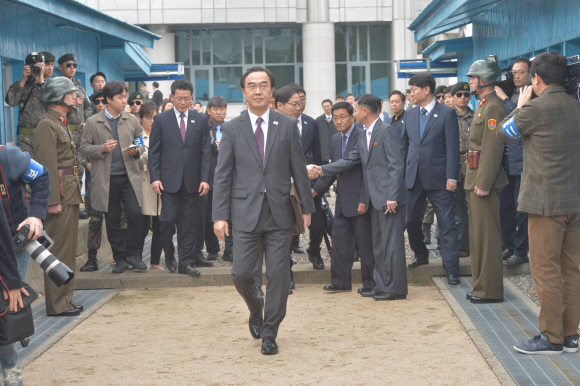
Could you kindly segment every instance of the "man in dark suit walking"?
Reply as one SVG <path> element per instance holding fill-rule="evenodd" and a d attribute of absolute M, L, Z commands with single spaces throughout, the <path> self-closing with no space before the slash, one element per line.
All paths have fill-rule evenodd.
<path fill-rule="evenodd" d="M 456 285 L 460 283 L 459 277 L 458 232 L 454 215 L 453 202 L 459 176 L 459 132 L 457 115 L 454 109 L 439 103 L 434 98 L 435 80 L 432 75 L 425 73 L 413 76 L 409 81 L 413 98 L 419 106 L 406 111 L 402 134 L 402 141 L 406 158 L 406 185 L 410 193 L 410 200 L 407 209 L 407 229 L 410 245 L 416 256 L 408 267 L 417 267 L 429 263 L 429 253 L 425 244 L 421 222 L 426 198 L 429 198 L 437 216 L 441 238 L 443 267 L 447 274 L 449 284 Z"/>
<path fill-rule="evenodd" d="M 152 83 L 153 89 L 154 91 L 151 99 L 158 109 L 161 105 L 163 101 L 163 94 L 159 89 L 159 84 L 158 82 L 154 82 Z"/>
<path fill-rule="evenodd" d="M 373 276 L 376 284 L 372 290 L 359 292 L 364 297 L 372 297 L 376 300 L 390 300 L 405 299 L 408 291 L 405 261 L 404 231 L 405 221 L 405 206 L 409 197 L 404 182 L 405 169 L 400 137 L 393 127 L 383 122 L 378 116 L 381 105 L 380 99 L 370 94 L 362 94 L 355 100 L 354 107 L 356 121 L 368 127 L 363 136 L 359 135 L 357 144 L 346 157 L 321 167 L 314 165 L 308 165 L 309 177 L 313 179 L 319 176 L 330 176 L 340 174 L 359 165 L 362 165 L 364 187 L 369 190 L 365 195 L 364 203 L 371 213 L 372 237 L 375 265 Z"/>
<path fill-rule="evenodd" d="M 322 103 L 322 105 L 324 112 L 323 114 L 316 118 L 316 124 L 319 131 L 319 135 L 321 147 L 321 156 L 323 164 L 327 164 L 329 161 L 331 150 L 331 145 L 333 136 L 338 132 L 332 119 L 332 101 L 329 99 L 325 99 Z"/>
<path fill-rule="evenodd" d="M 156 116 L 152 128 L 150 139 L 149 160 L 150 174 L 153 190 L 161 196 L 162 206 L 160 217 L 161 233 L 167 268 L 171 273 L 176 271 L 175 251 L 173 241 L 173 236 L 176 224 L 177 230 L 179 262 L 178 273 L 194 276 L 200 275 L 199 271 L 195 270 L 195 256 L 194 252 L 197 236 L 197 202 L 199 197 L 207 194 L 209 187 L 211 156 L 211 146 L 208 120 L 206 116 L 188 108 L 192 101 L 193 85 L 188 80 L 176 80 L 171 87 L 171 97 L 174 108 Z"/>
<path fill-rule="evenodd" d="M 374 260 L 370 212 L 367 207 L 368 195 L 363 182 L 363 168 L 359 165 L 342 173 L 332 177 L 318 179 L 313 189 L 320 197 L 337 180 L 337 193 L 332 235 L 331 266 L 331 285 L 325 286 L 324 290 L 333 292 L 348 291 L 352 290 L 351 273 L 354 260 L 355 246 L 359 247 L 363 285 L 358 292 L 372 291 L 376 284 L 373 278 Z M 333 121 L 340 132 L 333 136 L 330 157 L 331 162 L 337 161 L 348 155 L 358 142 L 360 136 L 365 136 L 365 131 L 354 122 L 354 108 L 347 102 L 338 102 L 332 108 Z"/>
<path fill-rule="evenodd" d="M 231 274 L 236 288 L 245 301 L 250 311 L 249 326 L 252 337 L 263 340 L 261 352 L 267 355 L 279 353 L 276 341 L 279 326 L 285 317 L 290 279 L 290 244 L 296 220 L 290 197 L 292 179 L 302 200 L 303 220 L 305 227 L 310 224 L 310 213 L 314 211 L 314 207 L 296 120 L 269 109 L 269 102 L 275 83 L 272 72 L 260 67 L 255 67 L 248 70 L 241 78 L 241 87 L 249 106 L 248 112 L 224 124 L 219 157 L 214 179 L 214 189 L 221 194 L 214 196 L 213 209 L 214 231 L 221 240 L 233 230 L 234 246 L 234 260 Z M 267 285 L 265 306 L 257 291 L 254 280 L 264 241 L 265 247 Z M 233 226 L 231 231 L 228 225 L 230 219 Z"/>

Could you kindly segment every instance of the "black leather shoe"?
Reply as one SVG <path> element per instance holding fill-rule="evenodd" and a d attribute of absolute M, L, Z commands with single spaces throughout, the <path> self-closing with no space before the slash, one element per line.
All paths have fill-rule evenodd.
<path fill-rule="evenodd" d="M 177 263 L 175 258 L 174 256 L 172 257 L 166 257 L 165 259 L 165 263 L 166 267 L 170 273 L 175 273 L 177 269 Z"/>
<path fill-rule="evenodd" d="M 292 246 L 291 249 L 292 252 L 298 254 L 303 254 L 306 252 L 303 249 L 298 246 Z"/>
<path fill-rule="evenodd" d="M 507 249 L 506 249 L 502 252 L 502 256 L 503 260 L 507 260 L 508 259 L 512 256 L 513 256 L 513 250 Z"/>
<path fill-rule="evenodd" d="M 76 308 L 72 308 L 72 309 L 65 311 L 59 314 L 53 315 L 46 315 L 49 316 L 76 316 L 80 315 L 80 310 Z"/>
<path fill-rule="evenodd" d="M 208 261 L 213 261 L 218 259 L 218 253 L 208 253 L 207 258 Z"/>
<path fill-rule="evenodd" d="M 140 257 L 136 256 L 131 256 L 127 258 L 127 264 L 132 265 L 133 269 L 141 271 L 146 271 L 147 269 L 147 264 L 142 261 Z"/>
<path fill-rule="evenodd" d="M 273 355 L 278 353 L 278 347 L 273 337 L 267 337 L 263 339 L 263 341 L 261 351 L 262 354 L 267 355 Z"/>
<path fill-rule="evenodd" d="M 212 267 L 213 265 L 213 263 L 207 260 L 202 256 L 198 256 L 195 260 L 195 262 L 194 264 L 199 267 Z"/>
<path fill-rule="evenodd" d="M 75 309 L 79 310 L 79 312 L 83 312 L 84 310 L 84 309 L 83 305 L 77 305 L 76 304 Z"/>
<path fill-rule="evenodd" d="M 228 254 L 224 253 L 222 256 L 222 260 L 225 261 L 233 262 L 233 254 L 229 253 Z"/>
<path fill-rule="evenodd" d="M 447 275 L 448 284 L 451 285 L 458 285 L 460 284 L 460 280 L 458 275 Z"/>
<path fill-rule="evenodd" d="M 251 314 L 249 320 L 249 326 L 250 332 L 252 336 L 255 340 L 260 338 L 260 334 L 261 328 L 263 324 L 263 315 L 264 301 L 262 297 L 262 305 L 258 312 L 254 313 L 256 314 Z"/>
<path fill-rule="evenodd" d="M 115 266 L 112 270 L 112 273 L 117 274 L 123 273 L 126 269 L 127 271 L 128 266 L 127 262 L 124 260 L 118 260 L 120 261 L 116 261 Z"/>
<path fill-rule="evenodd" d="M 83 211 L 79 211 L 79 218 L 80 220 L 84 220 L 88 219 L 88 215 Z"/>
<path fill-rule="evenodd" d="M 363 292 L 368 292 L 372 291 L 372 288 L 360 287 L 357 291 L 359 294 Z"/>
<path fill-rule="evenodd" d="M 472 296 L 471 293 L 467 293 L 466 295 L 466 299 L 469 300 L 471 300 Z"/>
<path fill-rule="evenodd" d="M 508 259 L 503 262 L 504 266 L 510 267 L 511 266 L 515 266 L 527 263 L 529 263 L 529 259 L 526 254 L 526 256 L 525 257 L 521 257 L 516 255 L 513 255 Z"/>
<path fill-rule="evenodd" d="M 416 256 L 412 261 L 412 262 L 408 264 L 408 267 L 418 267 L 420 266 L 429 264 L 429 259 L 427 258 L 419 258 Z"/>
<path fill-rule="evenodd" d="M 369 291 L 360 292 L 361 297 L 373 297 L 378 295 L 382 295 L 383 294 L 378 293 L 373 290 Z"/>
<path fill-rule="evenodd" d="M 264 293 L 261 287 L 256 287 L 257 293 L 259 296 L 263 297 L 264 295 Z"/>
<path fill-rule="evenodd" d="M 290 282 L 290 286 L 289 288 L 291 289 L 295 289 L 295 284 L 292 278 Z"/>
<path fill-rule="evenodd" d="M 200 276 L 200 272 L 196 270 L 193 264 L 191 264 L 185 267 L 181 266 L 178 267 L 178 273 L 181 274 L 185 274 L 191 276 Z"/>
<path fill-rule="evenodd" d="M 406 299 L 406 295 L 393 294 L 389 293 L 384 293 L 382 294 L 381 294 L 373 296 L 374 299 L 379 301 L 386 300 L 393 300 Z"/>
<path fill-rule="evenodd" d="M 333 284 L 334 285 L 328 285 L 323 287 L 323 290 L 331 292 L 342 292 L 351 291 L 349 290 L 343 289 L 338 286 Z"/>
<path fill-rule="evenodd" d="M 478 297 L 471 295 L 470 298 L 470 302 L 476 304 L 482 304 L 495 303 L 499 303 L 503 302 L 503 299 L 486 299 Z"/>
<path fill-rule="evenodd" d="M 324 263 L 320 254 L 319 253 L 315 255 L 311 255 L 309 253 L 309 259 L 310 261 L 311 257 L 312 256 L 313 269 L 316 270 L 324 270 Z"/>

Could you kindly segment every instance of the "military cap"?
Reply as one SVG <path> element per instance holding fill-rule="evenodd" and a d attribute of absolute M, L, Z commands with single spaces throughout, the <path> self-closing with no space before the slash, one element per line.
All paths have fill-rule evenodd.
<path fill-rule="evenodd" d="M 468 83 L 466 82 L 458 82 L 452 86 L 450 91 L 451 95 L 455 95 L 457 92 L 462 91 L 466 91 L 470 92 L 470 88 Z"/>
<path fill-rule="evenodd" d="M 129 97 L 127 101 L 129 103 L 134 100 L 144 100 L 144 98 L 141 92 L 133 92 Z"/>
<path fill-rule="evenodd" d="M 74 54 L 70 54 L 70 53 L 62 56 L 58 59 L 58 63 L 59 65 L 69 61 L 73 61 L 76 62 L 76 57 Z"/>
<path fill-rule="evenodd" d="M 410 94 L 411 92 L 411 90 L 410 89 L 406 89 L 405 92 Z"/>
<path fill-rule="evenodd" d="M 92 97 L 93 102 L 96 98 L 103 98 L 103 89 L 98 89 L 100 90 L 95 91 L 92 96 Z"/>
<path fill-rule="evenodd" d="M 42 52 L 40 53 L 43 54 L 45 58 L 45 63 L 54 63 L 56 59 L 54 55 L 51 53 L 47 51 Z"/>
<path fill-rule="evenodd" d="M 470 67 L 468 72 L 465 76 L 477 76 L 485 82 L 496 82 L 496 83 L 501 81 L 501 70 L 499 66 L 495 61 L 489 60 L 476 60 Z"/>
<path fill-rule="evenodd" d="M 25 64 L 27 65 L 31 65 L 35 63 L 40 62 L 44 63 L 45 61 L 45 57 L 42 52 L 30 52 L 25 59 Z"/>
<path fill-rule="evenodd" d="M 443 85 L 436 87 L 434 94 L 432 95 L 436 95 L 442 93 L 444 93 L 444 95 L 447 91 L 447 86 Z"/>
<path fill-rule="evenodd" d="M 43 88 L 43 94 L 44 102 L 50 103 L 60 104 L 69 107 L 62 100 L 65 95 L 70 92 L 74 92 L 78 90 L 72 82 L 72 81 L 67 78 L 63 77 L 56 77 L 46 81 L 45 85 Z"/>

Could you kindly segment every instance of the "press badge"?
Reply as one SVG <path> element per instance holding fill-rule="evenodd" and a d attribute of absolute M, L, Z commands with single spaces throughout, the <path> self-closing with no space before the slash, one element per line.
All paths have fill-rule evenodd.
<path fill-rule="evenodd" d="M 139 137 L 134 137 L 134 142 L 133 140 L 134 145 L 139 146 L 144 146 L 143 136 L 137 136 Z"/>
<path fill-rule="evenodd" d="M 31 159 L 27 170 L 21 178 L 21 179 L 30 183 L 32 183 L 38 176 L 42 174 L 43 170 L 43 167 L 37 162 Z"/>

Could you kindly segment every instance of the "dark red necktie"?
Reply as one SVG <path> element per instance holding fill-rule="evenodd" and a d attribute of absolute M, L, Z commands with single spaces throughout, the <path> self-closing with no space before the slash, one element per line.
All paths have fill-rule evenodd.
<path fill-rule="evenodd" d="M 184 121 L 185 114 L 183 113 L 181 113 L 180 118 L 181 116 L 180 129 L 180 130 L 183 142 L 185 139 L 185 119 Z"/>
<path fill-rule="evenodd" d="M 261 117 L 258 117 L 257 122 L 256 120 L 257 126 L 255 133 L 255 136 L 258 148 L 262 162 L 264 161 L 264 133 L 261 127 L 261 122 L 262 124 L 263 120 Z"/>

